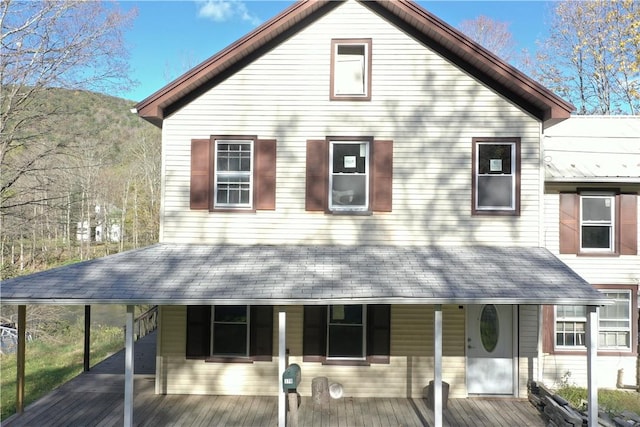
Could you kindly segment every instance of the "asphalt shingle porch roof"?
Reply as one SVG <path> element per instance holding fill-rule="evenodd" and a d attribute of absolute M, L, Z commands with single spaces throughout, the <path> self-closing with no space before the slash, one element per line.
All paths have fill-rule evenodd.
<path fill-rule="evenodd" d="M 497 304 L 570 304 L 601 305 L 606 301 L 602 295 L 546 249 L 517 247 L 442 247 L 258 245 L 254 246 L 228 245 L 217 246 L 158 244 L 147 247 L 0 282 L 0 298 L 4 304 L 155 304 L 173 305 L 194 304 L 328 304 L 335 303 L 446 304 L 492 303 Z"/>

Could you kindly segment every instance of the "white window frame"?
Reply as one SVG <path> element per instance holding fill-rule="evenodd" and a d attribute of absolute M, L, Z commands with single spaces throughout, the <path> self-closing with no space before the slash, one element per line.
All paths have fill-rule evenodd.
<path fill-rule="evenodd" d="M 336 212 L 365 212 L 369 211 L 370 201 L 369 196 L 370 190 L 371 170 L 370 157 L 371 144 L 370 140 L 363 139 L 361 140 L 329 140 L 329 182 L 328 193 L 329 210 Z M 334 203 L 333 191 L 334 181 L 334 176 L 364 176 L 365 184 L 365 204 L 361 206 L 342 205 Z M 360 144 L 362 155 L 362 147 L 364 144 L 365 169 L 365 173 L 334 173 L 333 163 L 334 161 L 334 145 L 357 145 Z"/>
<path fill-rule="evenodd" d="M 332 79 L 332 97 L 335 99 L 345 98 L 350 99 L 357 98 L 370 99 L 370 87 L 371 69 L 370 71 L 371 40 L 354 39 L 352 40 L 346 39 L 332 40 L 332 56 L 333 60 Z M 349 60 L 352 62 L 357 63 L 357 67 L 361 69 L 362 77 L 362 90 L 354 91 L 347 89 L 350 85 L 344 85 L 340 82 L 351 80 L 342 76 L 343 72 L 348 71 L 348 67 L 341 67 L 345 60 Z M 340 48 L 346 46 L 353 46 L 362 47 L 363 55 L 355 54 L 339 54 Z M 358 86 L 361 86 L 359 81 Z"/>
<path fill-rule="evenodd" d="M 599 350 L 614 351 L 630 351 L 633 344 L 632 333 L 632 323 L 633 319 L 632 300 L 631 290 L 625 289 L 601 289 L 600 291 L 605 294 L 608 298 L 618 302 L 626 302 L 627 306 L 628 317 L 624 319 L 603 319 L 603 313 L 607 308 L 612 306 L 607 306 L 600 308 L 599 323 L 599 329 L 598 346 Z M 602 343 L 603 339 L 606 343 L 606 334 L 610 333 L 623 333 L 628 335 L 629 346 L 608 346 Z M 609 321 L 620 321 L 627 322 L 628 326 L 626 327 L 609 327 L 603 326 L 603 323 Z M 613 298 L 613 294 L 627 294 L 627 299 L 617 299 Z"/>
<path fill-rule="evenodd" d="M 251 209 L 253 205 L 254 179 L 255 155 L 255 145 L 253 140 L 239 139 L 230 139 L 216 139 L 214 146 L 214 159 L 215 171 L 213 192 L 214 204 L 214 208 L 223 209 L 227 208 L 232 209 Z M 249 144 L 250 148 L 250 171 L 221 171 L 218 167 L 218 157 L 219 153 L 218 148 L 219 144 Z M 235 177 L 248 177 L 249 187 L 249 199 L 248 203 L 229 203 L 218 200 L 218 191 L 219 179 L 223 177 Z"/>
<path fill-rule="evenodd" d="M 244 306 L 246 311 L 246 322 L 215 322 L 215 312 L 216 308 L 225 306 L 217 306 L 213 305 L 211 308 L 211 327 L 210 348 L 209 352 L 211 356 L 216 357 L 226 357 L 230 358 L 241 357 L 249 357 L 250 349 L 250 335 L 251 331 L 250 324 L 251 321 L 250 316 L 251 311 L 250 306 L 246 305 Z M 242 324 L 246 325 L 246 344 L 245 346 L 246 350 L 245 354 L 227 354 L 215 353 L 214 343 L 215 337 L 215 328 L 217 323 L 222 324 Z"/>
<path fill-rule="evenodd" d="M 614 319 L 602 320 L 602 307 L 598 322 L 598 351 L 611 351 L 632 352 L 633 338 L 632 336 L 633 328 L 632 324 L 633 320 L 633 309 L 632 305 L 633 299 L 630 289 L 618 289 L 604 288 L 598 290 L 610 299 L 612 294 L 626 294 L 629 299 L 619 300 L 628 303 L 628 309 L 629 317 L 625 319 L 617 319 L 628 323 L 628 327 L 603 327 L 603 322 Z M 554 348 L 559 351 L 584 351 L 586 348 L 586 343 L 573 345 L 557 345 L 558 322 L 568 322 L 581 323 L 584 325 L 585 337 L 586 341 L 587 324 L 586 311 L 584 317 L 579 316 L 558 318 L 558 306 L 554 306 Z M 628 338 L 629 346 L 608 346 L 601 344 L 603 337 L 606 333 L 620 333 L 620 332 L 628 334 Z"/>
<path fill-rule="evenodd" d="M 578 350 L 582 351 L 586 349 L 587 320 L 586 315 L 586 309 L 584 316 L 575 316 L 559 317 L 558 312 L 558 306 L 554 306 L 554 348 L 561 350 Z M 579 334 L 575 334 L 575 325 L 579 324 L 583 324 L 583 339 L 586 341 L 582 343 L 577 343 L 573 345 L 557 345 L 558 327 L 558 323 L 574 323 L 574 334 L 577 338 L 573 341 L 578 341 L 577 336 Z M 578 307 L 583 307 L 581 306 L 575 306 Z"/>
<path fill-rule="evenodd" d="M 499 211 L 512 212 L 516 210 L 517 202 L 517 173 L 518 169 L 517 164 L 518 159 L 516 151 L 518 146 L 515 141 L 479 141 L 475 143 L 475 172 L 476 176 L 475 183 L 475 195 L 474 206 L 476 211 Z M 485 206 L 479 204 L 480 198 L 480 185 L 481 177 L 497 177 L 495 176 L 507 177 L 511 177 L 511 205 L 507 207 L 503 206 Z M 506 145 L 510 146 L 511 162 L 511 173 L 496 174 L 480 173 L 480 147 L 488 145 L 492 146 L 499 145 Z"/>
<path fill-rule="evenodd" d="M 616 199 L 615 194 L 609 193 L 598 193 L 586 192 L 584 193 L 580 193 L 580 213 L 579 218 L 580 222 L 579 235 L 580 252 L 614 253 L 616 250 L 615 231 Z M 609 226 L 609 234 L 610 248 L 593 248 L 583 247 L 583 227 L 588 227 L 591 226 Z M 611 217 L 610 221 L 602 220 L 584 220 L 584 207 L 583 203 L 585 199 L 607 199 L 610 201 Z"/>
<path fill-rule="evenodd" d="M 367 350 L 367 343 L 366 339 L 367 333 L 367 305 L 363 304 L 340 304 L 336 305 L 328 305 L 327 310 L 326 354 L 327 360 L 352 360 L 359 361 L 366 360 Z M 360 327 L 362 330 L 362 352 L 361 356 L 354 357 L 330 356 L 331 326 L 333 325 L 337 326 L 356 327 Z M 336 307 L 341 305 L 343 306 L 352 305 L 359 305 L 362 309 L 362 318 L 360 324 L 351 324 L 353 325 L 338 323 L 331 323 L 331 315 L 332 307 Z"/>

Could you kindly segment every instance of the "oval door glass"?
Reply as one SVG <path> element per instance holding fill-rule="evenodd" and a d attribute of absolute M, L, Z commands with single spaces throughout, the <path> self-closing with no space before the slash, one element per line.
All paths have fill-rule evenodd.
<path fill-rule="evenodd" d="M 480 318 L 480 332 L 482 345 L 486 351 L 490 353 L 494 351 L 498 343 L 499 331 L 499 322 L 497 310 L 494 305 L 485 305 L 482 310 Z"/>

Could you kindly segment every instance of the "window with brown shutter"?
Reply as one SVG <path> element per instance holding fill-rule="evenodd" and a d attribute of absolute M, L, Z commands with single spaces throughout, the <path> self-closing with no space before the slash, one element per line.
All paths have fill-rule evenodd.
<path fill-rule="evenodd" d="M 273 352 L 273 306 L 216 306 L 207 306 L 187 306 L 186 357 L 196 359 L 204 359 L 209 361 L 226 362 L 271 361 Z"/>
<path fill-rule="evenodd" d="M 310 211 L 322 211 L 329 213 L 390 212 L 392 208 L 393 152 L 393 140 L 375 140 L 370 137 L 329 137 L 324 140 L 308 140 L 306 160 L 306 187 L 305 210 Z"/>
<path fill-rule="evenodd" d="M 583 254 L 604 255 L 608 254 L 625 255 L 637 255 L 637 195 L 612 192 L 582 190 L 578 193 L 559 193 L 559 252 L 563 254 Z"/>
<path fill-rule="evenodd" d="M 351 363 L 357 362 L 364 363 L 389 363 L 390 351 L 390 305 L 348 305 L 304 306 L 303 333 L 303 359 L 307 362 L 320 362 L 332 364 Z"/>
<path fill-rule="evenodd" d="M 208 139 L 194 139 L 191 143 L 191 167 L 190 208 L 196 210 L 246 211 L 251 212 L 255 210 L 275 210 L 276 162 L 276 140 L 258 139 L 254 136 L 212 136 Z"/>

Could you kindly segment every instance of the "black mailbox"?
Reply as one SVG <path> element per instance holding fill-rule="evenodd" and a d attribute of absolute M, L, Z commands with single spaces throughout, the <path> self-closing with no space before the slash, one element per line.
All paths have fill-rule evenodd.
<path fill-rule="evenodd" d="M 283 382 L 283 388 L 285 392 L 290 391 L 295 391 L 300 383 L 301 381 L 301 369 L 299 365 L 294 363 L 289 365 L 284 371 L 282 380 Z"/>

